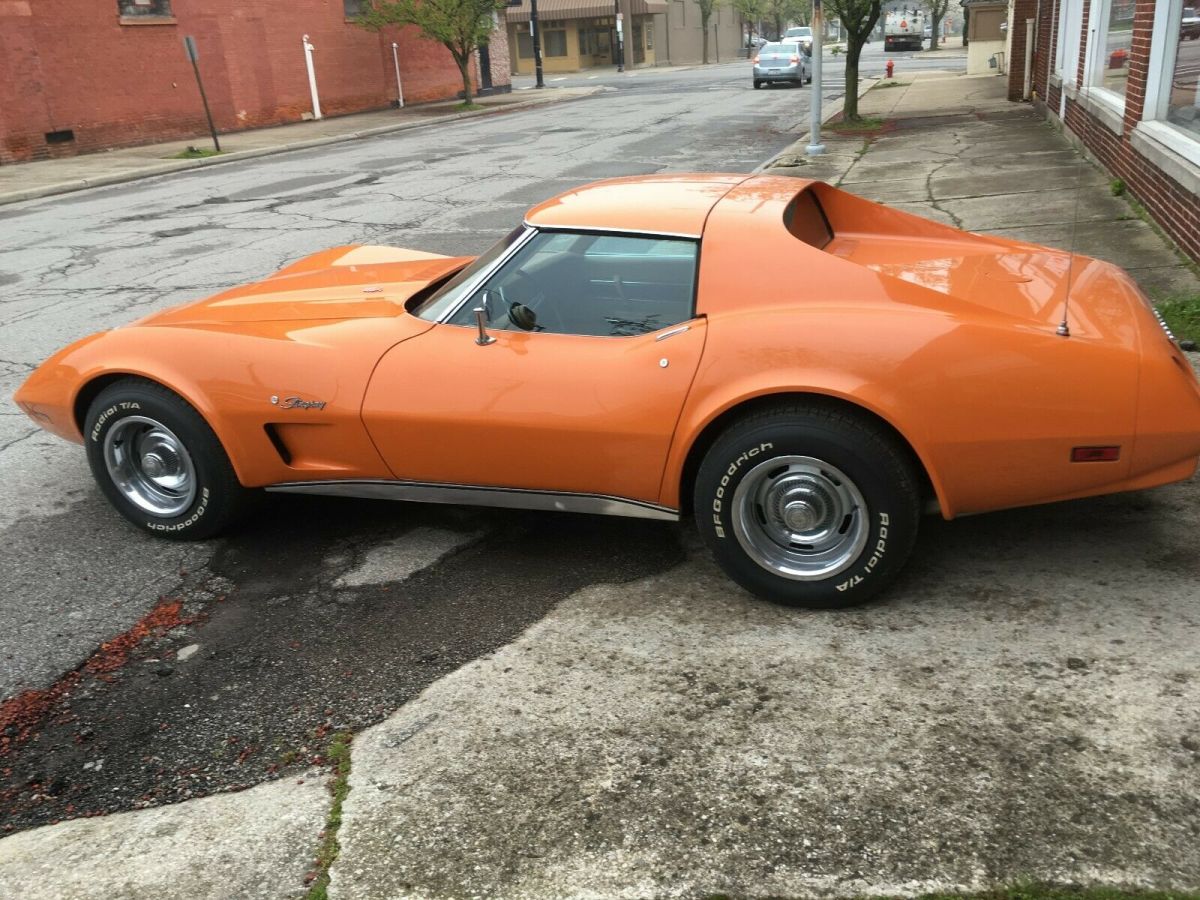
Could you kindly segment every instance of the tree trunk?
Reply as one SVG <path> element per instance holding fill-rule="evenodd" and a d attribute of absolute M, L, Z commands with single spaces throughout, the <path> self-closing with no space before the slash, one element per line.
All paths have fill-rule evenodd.
<path fill-rule="evenodd" d="M 939 45 L 939 33 L 941 22 L 940 18 L 934 17 L 932 25 L 930 50 L 933 51 L 938 49 Z"/>
<path fill-rule="evenodd" d="M 845 90 L 842 120 L 850 123 L 860 121 L 858 110 L 858 76 L 861 51 L 865 41 L 866 34 L 847 33 L 847 45 L 845 77 Z"/>
<path fill-rule="evenodd" d="M 459 68 L 463 83 L 464 95 L 464 105 L 470 105 L 472 101 L 472 90 L 469 67 L 470 59 L 470 53 L 462 57 L 452 51 L 452 53 Z"/>
<path fill-rule="evenodd" d="M 702 64 L 708 64 L 708 46 L 709 32 L 707 19 L 702 19 L 702 26 L 703 33 L 702 40 Z"/>

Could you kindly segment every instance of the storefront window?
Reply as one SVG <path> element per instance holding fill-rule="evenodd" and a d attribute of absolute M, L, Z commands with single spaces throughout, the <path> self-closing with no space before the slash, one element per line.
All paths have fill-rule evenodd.
<path fill-rule="evenodd" d="M 1109 0 L 1107 14 L 1103 20 L 1104 32 L 1101 44 L 1103 54 L 1097 63 L 1095 84 L 1124 98 L 1129 71 L 1132 45 L 1134 10 L 1134 0 Z"/>
<path fill-rule="evenodd" d="M 1177 39 L 1178 43 L 1173 70 L 1170 75 L 1166 108 L 1166 121 L 1189 132 L 1194 136 L 1200 137 L 1200 20 L 1194 7 L 1184 7 L 1182 20 Z"/>
<path fill-rule="evenodd" d="M 534 55 L 533 48 L 533 44 L 531 35 L 524 31 L 519 31 L 517 37 L 517 46 L 519 58 L 526 59 L 532 59 Z"/>
<path fill-rule="evenodd" d="M 546 57 L 565 57 L 567 54 L 566 30 L 548 30 L 543 33 L 544 49 Z"/>

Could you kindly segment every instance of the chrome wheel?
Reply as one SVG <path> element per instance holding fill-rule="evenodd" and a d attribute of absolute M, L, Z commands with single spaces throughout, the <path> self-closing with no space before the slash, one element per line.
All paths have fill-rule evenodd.
<path fill-rule="evenodd" d="M 825 462 L 809 456 L 782 456 L 766 460 L 748 471 L 737 487 L 732 500 L 731 516 L 734 532 L 745 553 L 759 565 L 776 575 L 799 581 L 826 579 L 848 568 L 858 558 L 867 541 L 869 526 L 868 510 L 861 491 L 842 471 Z"/>
<path fill-rule="evenodd" d="M 191 506 L 196 496 L 197 479 L 192 459 L 182 441 L 168 428 L 156 420 L 142 416 L 130 416 L 120 420 L 109 429 L 104 439 L 103 456 L 109 478 L 120 493 L 141 510 L 159 517 L 168 518 L 180 515 Z"/>

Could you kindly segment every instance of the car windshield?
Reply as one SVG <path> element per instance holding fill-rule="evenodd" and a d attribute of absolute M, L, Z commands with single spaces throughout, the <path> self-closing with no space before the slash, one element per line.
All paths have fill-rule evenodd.
<path fill-rule="evenodd" d="M 460 288 L 478 272 L 486 268 L 505 253 L 528 230 L 521 224 L 473 262 L 462 269 L 438 290 L 411 311 L 416 316 L 431 321 L 437 321 L 459 300 Z"/>
<path fill-rule="evenodd" d="M 805 27 L 795 27 L 787 30 L 785 37 L 811 37 L 812 35 L 811 28 Z"/>

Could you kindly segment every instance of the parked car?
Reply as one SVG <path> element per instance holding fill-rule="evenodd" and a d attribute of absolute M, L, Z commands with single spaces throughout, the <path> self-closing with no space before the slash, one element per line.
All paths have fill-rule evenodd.
<path fill-rule="evenodd" d="M 1183 7 L 1180 35 L 1182 39 L 1194 40 L 1200 38 L 1200 15 L 1195 7 Z"/>
<path fill-rule="evenodd" d="M 760 88 L 765 84 L 779 82 L 797 84 L 812 83 L 811 61 L 796 43 L 767 43 L 760 48 L 753 60 L 753 69 L 752 80 L 755 88 Z"/>
<path fill-rule="evenodd" d="M 788 177 L 711 174 L 614 179 L 572 190 L 533 208 L 510 234 L 478 258 L 454 258 L 382 246 L 339 247 L 309 256 L 260 281 L 78 341 L 40 365 L 17 392 L 17 404 L 40 427 L 85 446 L 92 473 L 112 505 L 139 529 L 174 540 L 212 537 L 234 520 L 254 491 L 271 491 L 596 513 L 674 520 L 691 514 L 718 563 L 739 585 L 772 600 L 824 608 L 858 603 L 887 586 L 911 554 L 922 509 L 947 517 L 1167 484 L 1193 475 L 1200 452 L 1200 386 L 1187 360 L 1129 276 L 1109 263 L 1005 238 L 967 233 L 813 182 Z M 779 278 L 784 264 L 805 277 Z"/>
<path fill-rule="evenodd" d="M 788 28 L 780 42 L 787 44 L 798 44 L 804 50 L 805 54 L 811 57 L 813 44 L 813 35 L 811 27 L 801 26 Z"/>

